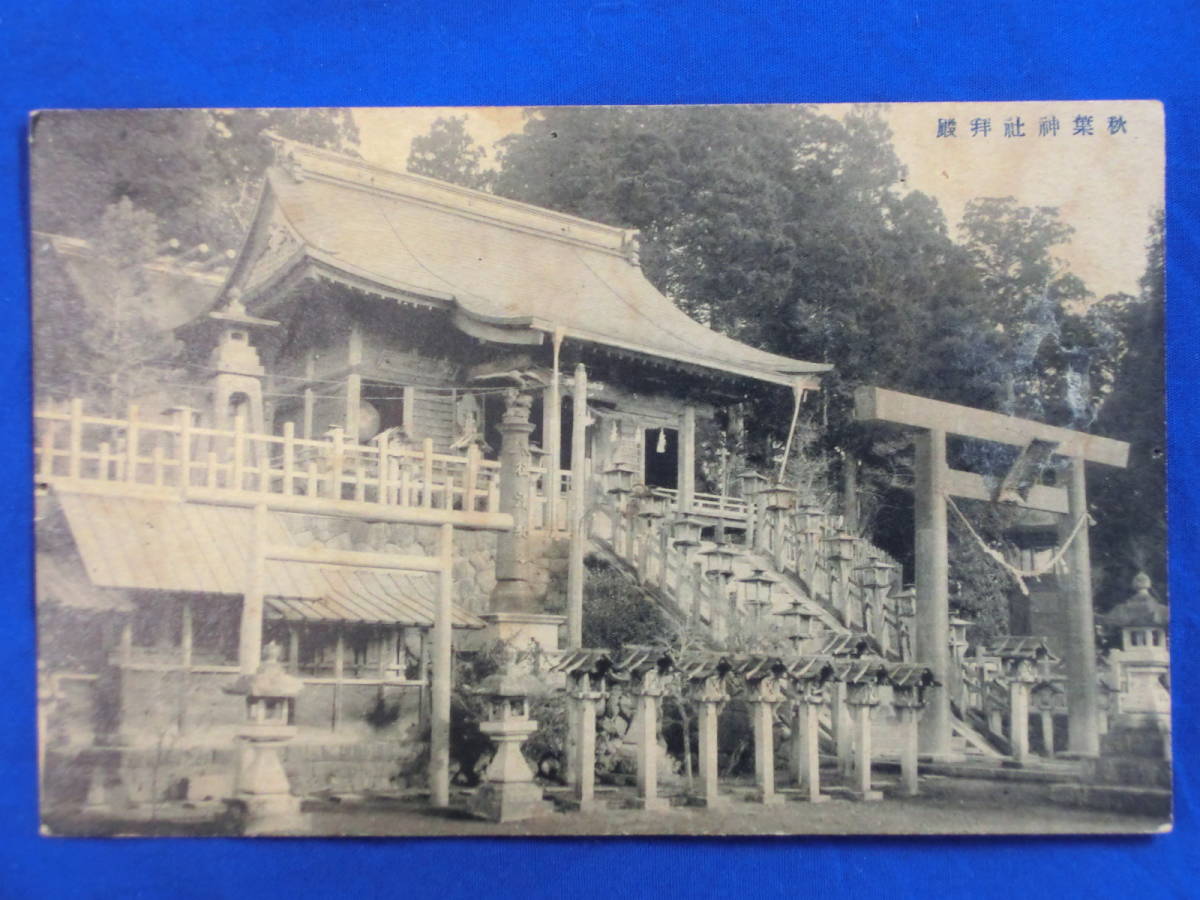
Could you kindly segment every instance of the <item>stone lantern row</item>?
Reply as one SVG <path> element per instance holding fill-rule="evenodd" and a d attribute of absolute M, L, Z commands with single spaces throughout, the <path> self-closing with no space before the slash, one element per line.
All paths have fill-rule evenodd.
<path fill-rule="evenodd" d="M 755 745 L 755 802 L 770 804 L 782 802 L 775 783 L 774 722 L 780 704 L 791 704 L 791 775 L 803 799 L 816 803 L 829 798 L 821 792 L 819 745 L 821 707 L 829 705 L 834 722 L 848 710 L 854 729 L 852 742 L 844 732 L 838 742 L 852 743 L 855 757 L 846 771 L 853 776 L 851 795 L 862 800 L 879 800 L 882 794 L 871 789 L 871 711 L 881 703 L 880 687 L 892 687 L 892 702 L 904 727 L 905 741 L 901 759 L 901 792 L 910 795 L 917 793 L 917 720 L 928 688 L 936 684 L 929 669 L 914 663 L 890 663 L 878 657 L 843 658 L 821 655 L 788 659 L 762 655 L 689 654 L 678 662 L 669 653 L 636 647 L 617 657 L 604 650 L 576 650 L 565 655 L 554 668 L 566 676 L 572 709 L 574 798 L 580 810 L 595 809 L 595 706 L 617 682 L 629 682 L 638 700 L 637 808 L 663 811 L 670 804 L 658 794 L 658 707 L 672 677 L 682 680 L 688 696 L 698 707 L 699 745 L 699 788 L 690 799 L 694 805 L 715 808 L 729 802 L 719 791 L 717 740 L 719 712 L 731 698 L 730 689 L 739 682 L 747 687 Z"/>

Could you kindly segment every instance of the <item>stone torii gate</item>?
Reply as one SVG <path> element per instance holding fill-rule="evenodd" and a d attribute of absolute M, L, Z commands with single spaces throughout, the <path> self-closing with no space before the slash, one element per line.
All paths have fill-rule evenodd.
<path fill-rule="evenodd" d="M 916 429 L 915 496 L 916 654 L 942 684 L 950 684 L 947 499 L 954 496 L 979 500 L 1012 502 L 1022 507 L 1065 515 L 1073 522 L 1082 521 L 1066 555 L 1070 572 L 1065 657 L 1068 681 L 1069 752 L 1082 756 L 1099 755 L 1098 702 L 1085 466 L 1087 462 L 1125 468 L 1130 446 L 1123 442 L 996 413 L 864 385 L 855 393 L 855 417 L 857 421 L 884 423 Z M 946 461 L 947 434 L 1019 447 L 1022 451 L 1009 471 L 997 484 L 977 474 L 949 468 Z M 920 750 L 926 758 L 943 759 L 951 757 L 951 714 L 949 693 L 944 689 L 933 692 L 920 725 Z M 1040 472 L 1052 454 L 1068 459 L 1069 474 L 1065 488 L 1038 484 Z"/>

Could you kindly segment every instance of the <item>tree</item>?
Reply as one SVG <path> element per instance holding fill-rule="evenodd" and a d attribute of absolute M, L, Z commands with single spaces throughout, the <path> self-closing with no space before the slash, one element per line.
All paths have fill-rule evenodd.
<path fill-rule="evenodd" d="M 1092 472 L 1091 504 L 1097 522 L 1092 534 L 1094 557 L 1102 576 L 1096 588 L 1101 606 L 1106 608 L 1128 597 L 1130 580 L 1139 570 L 1148 573 L 1161 595 L 1165 595 L 1167 534 L 1165 510 L 1166 500 L 1164 392 L 1164 218 L 1159 209 L 1147 239 L 1147 260 L 1138 298 L 1123 305 L 1120 318 L 1125 349 L 1111 391 L 1096 420 L 1096 431 L 1130 442 L 1130 457 L 1127 469 L 1102 468 Z"/>
<path fill-rule="evenodd" d="M 408 171 L 478 190 L 490 190 L 495 173 L 482 167 L 488 152 L 471 138 L 466 129 L 467 115 L 459 117 L 441 117 L 434 121 L 428 134 L 415 137 L 412 142 L 407 165 Z"/>

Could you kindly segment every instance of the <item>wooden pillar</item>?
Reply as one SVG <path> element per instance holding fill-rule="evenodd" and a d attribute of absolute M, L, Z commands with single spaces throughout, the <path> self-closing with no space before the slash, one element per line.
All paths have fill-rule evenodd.
<path fill-rule="evenodd" d="M 555 532 L 561 519 L 560 501 L 561 435 L 561 395 L 560 352 L 563 335 L 559 329 L 553 335 L 553 362 L 551 379 L 543 398 L 542 432 L 543 436 L 542 445 L 546 453 L 546 487 L 545 491 L 547 506 L 545 525 L 548 531 Z"/>
<path fill-rule="evenodd" d="M 341 725 L 342 713 L 342 698 L 345 658 L 345 643 L 344 626 L 340 623 L 335 626 L 336 632 L 333 680 L 333 698 L 331 716 L 331 729 L 337 731 Z"/>
<path fill-rule="evenodd" d="M 357 445 L 359 441 L 359 409 L 361 402 L 361 375 L 357 372 L 351 372 L 346 379 L 344 426 L 346 436 L 350 442 Z"/>
<path fill-rule="evenodd" d="M 582 647 L 583 599 L 585 574 L 584 561 L 586 539 L 585 526 L 587 490 L 586 463 L 586 431 L 588 415 L 587 398 L 587 373 L 583 364 L 577 364 L 574 374 L 571 448 L 571 485 L 569 519 L 569 546 L 567 596 L 567 613 L 568 649 L 576 649 Z"/>
<path fill-rule="evenodd" d="M 1092 757 L 1099 756 L 1099 704 L 1096 662 L 1093 596 L 1092 592 L 1085 462 L 1080 457 L 1071 460 L 1067 490 L 1070 526 L 1083 519 L 1077 535 L 1066 552 L 1070 572 L 1064 653 L 1067 678 L 1068 731 L 1068 751 L 1074 755 Z"/>
<path fill-rule="evenodd" d="M 305 440 L 312 440 L 313 436 L 315 409 L 315 395 L 312 387 L 305 387 L 303 393 L 303 403 L 302 436 Z"/>
<path fill-rule="evenodd" d="M 436 807 L 449 807 L 450 722 L 452 675 L 453 532 L 453 525 L 443 524 L 440 533 L 439 552 L 442 569 L 438 576 L 438 599 L 433 630 L 433 656 L 431 698 L 430 784 L 432 805 Z"/>
<path fill-rule="evenodd" d="M 948 545 L 946 495 L 946 436 L 943 430 L 917 432 L 915 465 L 916 635 L 915 657 L 931 669 L 935 679 L 943 685 L 950 685 L 949 628 Z M 945 759 L 951 755 L 951 721 L 949 695 L 946 687 L 930 690 L 927 708 L 919 727 L 921 753 L 929 757 Z"/>
<path fill-rule="evenodd" d="M 261 504 L 254 508 L 253 513 L 247 578 L 243 596 L 239 637 L 239 669 L 242 674 L 255 674 L 261 663 L 263 607 L 265 585 L 263 547 L 266 537 L 267 508 Z"/>
<path fill-rule="evenodd" d="M 294 675 L 299 673 L 299 650 L 300 626 L 294 624 L 289 626 L 288 631 L 288 638 L 289 642 L 288 653 L 288 671 Z"/>
<path fill-rule="evenodd" d="M 816 803 L 828 800 L 828 796 L 821 793 L 820 788 L 819 725 L 820 704 L 801 700 L 793 706 L 793 723 L 791 741 L 791 760 L 792 772 L 796 785 L 803 790 L 807 801 Z"/>
<path fill-rule="evenodd" d="M 692 512 L 695 492 L 695 481 L 696 455 L 695 451 L 696 411 L 694 405 L 688 404 L 684 408 L 680 423 L 677 447 L 677 483 L 679 512 L 685 515 Z"/>

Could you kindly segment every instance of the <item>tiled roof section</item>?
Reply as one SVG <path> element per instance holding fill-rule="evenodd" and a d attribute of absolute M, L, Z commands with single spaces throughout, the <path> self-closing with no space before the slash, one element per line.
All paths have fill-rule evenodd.
<path fill-rule="evenodd" d="M 252 543 L 252 510 L 154 499 L 56 492 L 90 580 L 97 587 L 234 595 L 243 593 Z M 370 623 L 432 628 L 437 589 L 433 575 L 272 560 L 264 564 L 266 616 L 293 621 Z M 272 544 L 295 544 L 280 514 L 268 513 L 266 541 Z M 481 628 L 484 622 L 456 605 L 452 618 L 454 627 Z"/>
<path fill-rule="evenodd" d="M 282 141 L 279 155 L 287 162 L 269 172 L 267 197 L 258 217 L 265 223 L 277 214 L 268 201 L 272 198 L 305 255 L 328 271 L 406 295 L 432 299 L 452 307 L 461 328 L 474 323 L 514 335 L 545 336 L 561 329 L 567 339 L 603 345 L 608 349 L 781 383 L 803 378 L 808 384 L 829 365 L 802 361 L 758 350 L 719 333 L 688 317 L 646 279 L 636 260 L 634 233 L 407 173 L 380 168 L 335 153 Z M 232 283 L 258 265 L 257 255 L 237 262 Z M 271 284 L 271 274 L 257 271 L 251 285 Z M 294 265 L 295 253 L 281 254 L 279 265 Z M 245 247 L 263 247 L 252 234 Z"/>

